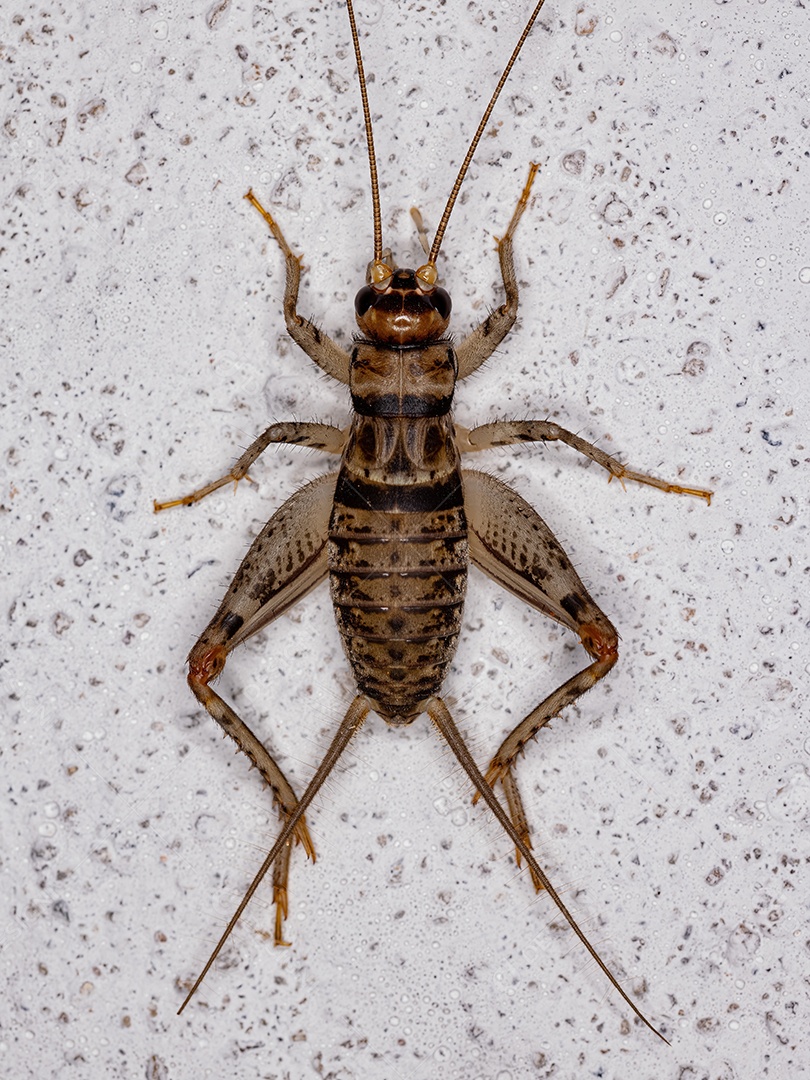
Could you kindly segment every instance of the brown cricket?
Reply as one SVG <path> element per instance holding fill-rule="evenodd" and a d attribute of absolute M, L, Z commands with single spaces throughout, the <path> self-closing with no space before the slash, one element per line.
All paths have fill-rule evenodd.
<path fill-rule="evenodd" d="M 633 470 L 576 435 L 547 420 L 499 421 L 468 429 L 454 423 L 451 410 L 457 381 L 467 378 L 489 359 L 514 325 L 519 304 L 512 243 L 538 168 L 534 163 L 497 251 L 506 300 L 456 346 L 447 334 L 452 300 L 438 283 L 437 258 L 454 203 L 496 101 L 545 1 L 538 1 L 495 88 L 457 176 L 430 251 L 418 212 L 414 216 L 428 261 L 416 270 L 399 268 L 383 245 L 378 179 L 367 90 L 352 0 L 346 0 L 363 108 L 373 200 L 374 256 L 354 303 L 359 332 L 348 353 L 297 311 L 301 265 L 276 222 L 250 191 L 245 197 L 263 216 L 286 261 L 284 316 L 289 335 L 323 371 L 350 388 L 354 417 L 346 429 L 318 423 L 276 423 L 259 436 L 225 476 L 180 499 L 155 504 L 155 510 L 194 503 L 229 482 L 238 482 L 270 443 L 304 446 L 340 457 L 339 469 L 301 488 L 277 510 L 250 547 L 217 612 L 190 653 L 188 682 L 197 699 L 258 769 L 272 791 L 283 827 L 211 956 L 179 1009 L 184 1011 L 262 880 L 272 866 L 276 944 L 284 944 L 290 854 L 295 840 L 315 859 L 304 813 L 349 742 L 371 710 L 393 726 L 406 725 L 427 712 L 473 784 L 514 845 L 518 864 L 526 862 L 536 891 L 545 890 L 584 947 L 634 1014 L 666 1042 L 626 993 L 595 950 L 532 853 L 529 829 L 514 771 L 517 756 L 551 719 L 607 675 L 618 659 L 618 633 L 588 593 L 553 532 L 523 498 L 488 473 L 461 467 L 461 455 L 515 443 L 560 441 L 599 464 L 613 477 L 711 501 L 711 492 L 667 482 Z M 211 686 L 233 649 L 285 612 L 327 576 L 336 618 L 358 690 L 325 756 L 300 799 L 263 743 Z M 505 739 L 482 775 L 440 694 L 457 645 L 470 562 L 535 609 L 576 633 L 589 657 L 588 664 L 535 707 Z"/>

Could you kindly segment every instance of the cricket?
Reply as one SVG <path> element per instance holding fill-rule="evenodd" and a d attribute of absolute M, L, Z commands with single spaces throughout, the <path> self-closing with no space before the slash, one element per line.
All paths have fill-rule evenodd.
<path fill-rule="evenodd" d="M 544 891 L 610 985 L 641 1024 L 667 1042 L 610 971 L 536 858 L 515 771 L 518 758 L 549 722 L 608 675 L 618 660 L 618 631 L 589 594 L 560 543 L 533 507 L 503 482 L 462 462 L 464 458 L 490 448 L 529 443 L 561 443 L 604 468 L 610 480 L 648 485 L 665 492 L 711 501 L 712 492 L 666 481 L 632 469 L 574 433 L 549 420 L 501 420 L 466 429 L 452 420 L 455 386 L 486 363 L 511 331 L 519 308 L 513 245 L 540 167 L 532 163 L 497 248 L 504 298 L 457 345 L 448 333 L 452 298 L 439 283 L 438 256 L 460 189 L 499 96 L 544 4 L 537 2 L 497 82 L 453 184 L 431 245 L 419 211 L 411 211 L 427 261 L 415 270 L 399 267 L 383 241 L 382 214 L 368 91 L 353 3 L 346 0 L 365 127 L 373 221 L 373 255 L 354 302 L 358 332 L 347 352 L 298 311 L 302 261 L 287 242 L 280 226 L 251 190 L 244 196 L 261 216 L 283 255 L 286 270 L 283 309 L 287 332 L 319 369 L 348 388 L 354 415 L 346 428 L 315 422 L 275 422 L 258 437 L 225 475 L 186 496 L 153 504 L 156 512 L 194 504 L 226 484 L 239 482 L 271 443 L 311 448 L 336 458 L 338 468 L 302 487 L 275 512 L 253 542 L 215 614 L 188 656 L 188 683 L 197 700 L 258 770 L 268 785 L 281 822 L 280 832 L 179 1012 L 189 1004 L 260 884 L 271 873 L 276 945 L 283 945 L 291 854 L 298 844 L 313 861 L 316 853 L 306 820 L 308 807 L 371 711 L 393 727 L 408 725 L 425 712 L 474 786 L 473 802 L 483 802 L 501 826 L 537 892 Z M 212 686 L 235 648 L 275 620 L 327 577 L 337 624 L 358 690 L 310 782 L 299 798 L 266 745 Z M 530 606 L 575 634 L 588 657 L 584 667 L 542 700 L 511 731 L 482 771 L 440 694 L 456 650 L 471 563 Z"/>

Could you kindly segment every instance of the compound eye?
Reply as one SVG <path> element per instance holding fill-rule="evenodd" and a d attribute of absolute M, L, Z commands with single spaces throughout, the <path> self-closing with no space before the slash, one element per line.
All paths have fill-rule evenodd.
<path fill-rule="evenodd" d="M 448 320 L 450 316 L 452 308 L 451 298 L 448 292 L 444 289 L 440 287 L 436 287 L 432 293 L 431 300 L 434 308 L 439 315 L 444 320 Z"/>
<path fill-rule="evenodd" d="M 355 299 L 355 311 L 358 318 L 362 318 L 372 306 L 378 293 L 371 285 L 364 285 L 357 293 Z"/>

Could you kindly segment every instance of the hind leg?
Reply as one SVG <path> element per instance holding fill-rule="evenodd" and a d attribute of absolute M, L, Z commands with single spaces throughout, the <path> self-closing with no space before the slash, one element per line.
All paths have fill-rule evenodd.
<path fill-rule="evenodd" d="M 520 722 L 502 743 L 484 775 L 489 784 L 502 786 L 512 822 L 524 843 L 529 846 L 529 828 L 513 767 L 519 754 L 545 725 L 605 676 L 618 660 L 618 635 L 613 625 L 593 601 L 553 533 L 526 501 L 497 479 L 476 471 L 464 470 L 463 481 L 471 560 L 485 573 L 527 603 L 577 634 L 592 662 L 549 695 Z M 544 886 L 532 871 L 533 882 L 538 890 Z"/>
<path fill-rule="evenodd" d="M 283 613 L 327 575 L 326 543 L 328 526 L 337 475 L 332 473 L 300 489 L 276 512 L 252 544 L 215 615 L 189 655 L 188 684 L 199 702 L 259 771 L 271 790 L 282 821 L 288 820 L 298 806 L 295 793 L 272 755 L 227 702 L 208 684 L 221 674 L 231 650 Z M 282 931 L 287 912 L 287 887 L 291 840 L 280 852 L 274 863 L 273 888 L 276 909 L 275 944 L 285 944 Z M 315 851 L 303 816 L 297 823 L 294 836 L 314 860 Z"/>

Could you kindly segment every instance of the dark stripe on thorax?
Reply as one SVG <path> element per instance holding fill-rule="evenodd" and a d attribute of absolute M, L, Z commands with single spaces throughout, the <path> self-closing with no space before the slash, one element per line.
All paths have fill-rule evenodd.
<path fill-rule="evenodd" d="M 339 473 L 334 499 L 336 505 L 351 509 L 365 509 L 388 513 L 430 513 L 440 510 L 448 510 L 463 506 L 463 497 L 459 474 L 455 472 L 444 480 L 421 484 L 397 485 L 385 485 L 349 475 L 345 469 Z"/>
<path fill-rule="evenodd" d="M 428 418 L 446 415 L 452 407 L 453 393 L 440 397 L 428 394 L 420 395 L 376 394 L 372 393 L 365 395 L 352 393 L 352 402 L 355 413 L 365 416 L 385 418 Z"/>

